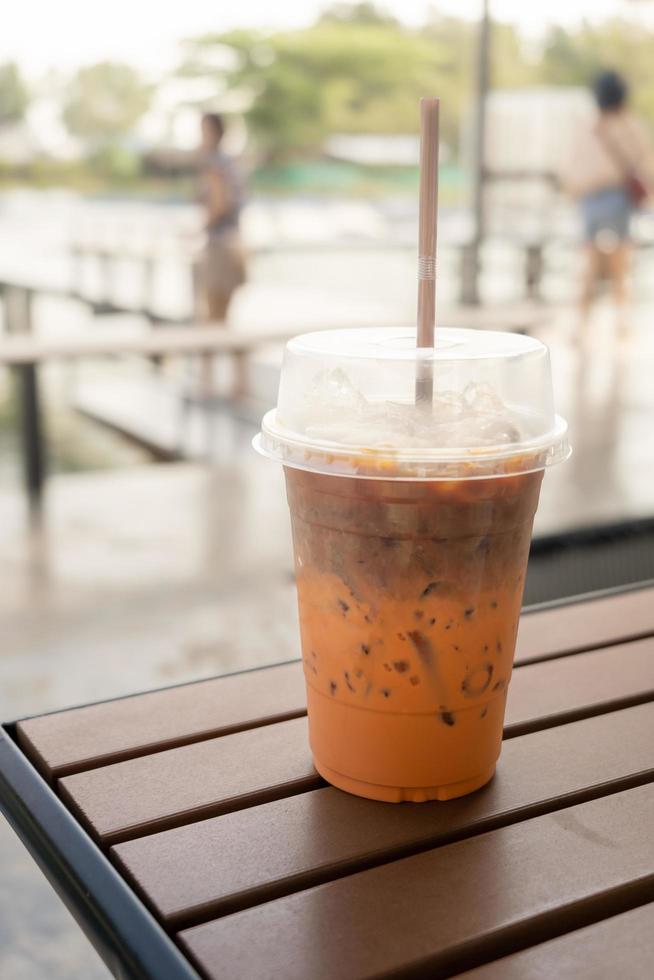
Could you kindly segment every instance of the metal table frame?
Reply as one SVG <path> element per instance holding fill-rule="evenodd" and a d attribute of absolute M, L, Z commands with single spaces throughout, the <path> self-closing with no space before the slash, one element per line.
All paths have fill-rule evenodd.
<path fill-rule="evenodd" d="M 114 976 L 131 980 L 198 980 L 198 974 L 150 913 L 28 760 L 14 741 L 14 724 L 0 726 L 0 808 L 17 834 Z"/>

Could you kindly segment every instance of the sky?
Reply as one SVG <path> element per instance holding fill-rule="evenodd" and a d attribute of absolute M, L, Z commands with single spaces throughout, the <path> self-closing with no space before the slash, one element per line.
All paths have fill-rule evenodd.
<path fill-rule="evenodd" d="M 328 4 L 328 0 L 242 0 L 236 3 L 225 0 L 160 0 L 156 4 L 148 0 L 111 0 L 107 3 L 93 3 L 88 0 L 57 0 L 48 4 L 42 0 L 18 0 L 5 12 L 0 33 L 0 61 L 16 60 L 29 78 L 37 78 L 50 69 L 69 72 L 82 65 L 104 60 L 126 61 L 152 75 L 174 67 L 178 60 L 179 40 L 207 32 L 219 32 L 235 27 L 281 28 L 307 25 Z M 597 21 L 613 15 L 636 16 L 654 27 L 654 0 L 516 0 L 489 0 L 492 14 L 499 19 L 513 22 L 526 33 L 537 36 L 552 22 L 571 26 L 584 18 Z M 407 24 L 421 24 L 430 8 L 471 18 L 478 16 L 482 0 L 388 0 L 382 5 Z"/>

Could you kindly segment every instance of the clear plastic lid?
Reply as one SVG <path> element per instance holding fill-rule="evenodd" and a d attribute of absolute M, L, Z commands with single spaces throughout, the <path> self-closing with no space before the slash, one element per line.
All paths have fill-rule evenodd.
<path fill-rule="evenodd" d="M 287 343 L 282 366 L 277 407 L 265 415 L 255 448 L 289 466 L 326 473 L 383 478 L 422 479 L 459 479 L 537 470 L 568 457 L 567 423 L 554 413 L 549 350 L 538 340 L 517 334 L 465 329 L 438 329 L 435 349 L 416 350 L 416 331 L 412 328 L 362 328 L 322 331 L 298 336 Z M 415 399 L 416 372 L 433 374 L 433 400 L 427 403 Z"/>

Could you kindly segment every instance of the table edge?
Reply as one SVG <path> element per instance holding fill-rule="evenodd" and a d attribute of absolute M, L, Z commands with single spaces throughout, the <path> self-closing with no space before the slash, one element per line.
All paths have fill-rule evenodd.
<path fill-rule="evenodd" d="M 47 784 L 4 727 L 0 725 L 0 810 L 79 925 L 113 975 L 136 980 L 164 976 L 169 980 L 199 980 L 199 974 L 169 936 Z"/>
<path fill-rule="evenodd" d="M 582 605 L 597 600 L 601 600 L 628 593 L 654 589 L 654 579 L 646 579 L 636 582 L 632 582 L 568 596 L 559 597 L 538 603 L 529 604 L 522 607 L 520 615 L 542 612 L 576 604 Z"/>

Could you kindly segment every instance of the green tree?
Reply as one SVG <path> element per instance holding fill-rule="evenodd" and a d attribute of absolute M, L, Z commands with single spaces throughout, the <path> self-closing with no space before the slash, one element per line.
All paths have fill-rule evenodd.
<path fill-rule="evenodd" d="M 538 65 L 526 57 L 524 43 L 515 27 L 511 24 L 494 21 L 491 24 L 490 47 L 490 83 L 493 88 L 508 88 L 525 87 L 538 83 Z"/>
<path fill-rule="evenodd" d="M 355 3 L 335 3 L 325 9 L 320 16 L 319 21 L 331 21 L 364 24 L 381 24 L 398 26 L 399 22 L 388 11 L 370 2 L 359 2 Z"/>
<path fill-rule="evenodd" d="M 454 141 L 458 132 L 458 113 L 462 60 L 438 34 L 406 30 L 389 21 L 338 17 L 328 13 L 310 28 L 265 36 L 243 31 L 198 39 L 191 47 L 190 57 L 182 71 L 215 76 L 222 87 L 238 92 L 250 102 L 245 114 L 251 131 L 267 159 L 318 153 L 329 133 L 415 133 L 419 127 L 418 98 L 429 91 L 443 95 L 442 127 L 445 138 Z M 230 68 L 216 69 L 216 49 L 229 52 Z"/>
<path fill-rule="evenodd" d="M 545 83 L 556 85 L 589 85 L 597 72 L 604 68 L 612 68 L 621 72 L 630 84 L 634 108 L 654 125 L 654 62 L 651 55 L 654 45 L 654 31 L 634 22 L 615 18 L 595 25 L 585 24 L 575 30 L 565 30 L 559 27 L 551 29 L 545 41 L 540 74 Z"/>
<path fill-rule="evenodd" d="M 189 59 L 182 70 L 216 79 L 216 87 L 230 98 L 237 93 L 252 136 L 265 159 L 278 160 L 319 154 L 330 133 L 416 133 L 418 128 L 417 101 L 422 94 L 441 95 L 441 124 L 443 139 L 451 146 L 456 146 L 462 121 L 474 98 L 477 26 L 467 20 L 431 14 L 422 29 L 408 29 L 370 2 L 333 4 L 310 28 L 267 34 L 245 31 L 201 37 L 189 43 Z M 491 88 L 527 87 L 531 85 L 586 85 L 601 66 L 619 68 L 632 83 L 634 107 L 654 122 L 654 33 L 623 19 L 583 25 L 572 30 L 553 27 L 545 37 L 540 54 L 533 42 L 527 43 L 513 25 L 493 20 L 491 32 Z"/>
<path fill-rule="evenodd" d="M 90 148 L 96 150 L 110 145 L 129 133 L 150 105 L 152 89 L 132 67 L 120 63 L 105 62 L 79 69 L 68 87 L 64 100 L 63 119 L 70 132 L 88 144 Z"/>
<path fill-rule="evenodd" d="M 586 85 L 599 68 L 600 58 L 593 31 L 585 24 L 579 31 L 571 32 L 559 26 L 551 28 L 545 40 L 541 69 L 541 74 L 544 81 L 550 84 L 571 86 Z"/>
<path fill-rule="evenodd" d="M 13 122 L 22 118 L 29 102 L 29 92 L 16 64 L 11 62 L 0 65 L 0 125 L 4 123 Z"/>
<path fill-rule="evenodd" d="M 419 124 L 418 98 L 427 93 L 441 96 L 441 132 L 450 147 L 458 142 L 461 118 L 472 97 L 476 28 L 469 21 L 432 14 L 422 29 L 409 29 L 372 3 L 337 3 L 326 9 L 314 25 L 303 29 L 266 35 L 247 31 L 204 37 L 191 42 L 188 60 L 182 71 L 215 77 L 218 85 L 229 92 L 237 91 L 248 107 L 245 114 L 249 129 L 266 158 L 275 160 L 319 153 L 330 133 L 417 133 Z M 493 27 L 493 76 L 497 85 L 524 85 L 535 79 L 535 68 L 524 55 L 520 39 L 513 26 L 495 23 Z M 216 69 L 222 52 L 224 68 Z"/>

